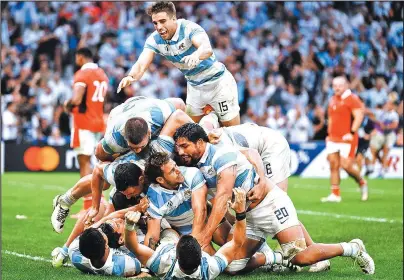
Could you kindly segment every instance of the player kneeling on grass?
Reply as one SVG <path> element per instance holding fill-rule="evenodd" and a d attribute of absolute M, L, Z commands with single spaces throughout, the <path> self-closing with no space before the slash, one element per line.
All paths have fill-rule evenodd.
<path fill-rule="evenodd" d="M 210 280 L 215 278 L 224 271 L 228 264 L 232 262 L 236 252 L 243 244 L 246 238 L 246 223 L 245 219 L 246 199 L 246 194 L 244 190 L 240 189 L 234 189 L 235 201 L 229 205 L 236 212 L 237 218 L 234 230 L 234 238 L 219 249 L 217 253 L 213 256 L 203 252 L 197 240 L 190 235 L 183 235 L 179 240 L 177 244 L 169 243 L 161 244 L 155 251 L 146 246 L 139 243 L 137 239 L 136 229 L 136 225 L 141 215 L 139 212 L 127 212 L 125 222 L 125 244 L 128 249 L 136 254 L 141 263 L 162 279 L 185 278 Z"/>

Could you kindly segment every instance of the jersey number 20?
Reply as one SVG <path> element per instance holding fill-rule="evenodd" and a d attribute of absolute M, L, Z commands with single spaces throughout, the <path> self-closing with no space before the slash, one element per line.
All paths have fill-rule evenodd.
<path fill-rule="evenodd" d="M 104 97 L 106 93 L 108 85 L 107 84 L 105 81 L 100 82 L 98 81 L 94 81 L 93 83 L 96 88 L 92 98 L 93 103 L 94 102 L 104 102 Z"/>

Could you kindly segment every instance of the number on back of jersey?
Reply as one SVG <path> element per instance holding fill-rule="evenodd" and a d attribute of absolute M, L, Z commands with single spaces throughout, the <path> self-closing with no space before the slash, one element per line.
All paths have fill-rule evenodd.
<path fill-rule="evenodd" d="M 92 98 L 93 103 L 94 102 L 104 102 L 104 97 L 105 97 L 108 86 L 106 82 L 105 81 L 99 82 L 101 81 L 94 81 L 93 83 L 96 88 Z"/>

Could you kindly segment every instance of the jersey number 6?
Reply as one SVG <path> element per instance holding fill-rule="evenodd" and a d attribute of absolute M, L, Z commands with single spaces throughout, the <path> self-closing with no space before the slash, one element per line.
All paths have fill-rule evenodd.
<path fill-rule="evenodd" d="M 94 102 L 104 102 L 104 97 L 106 93 L 108 87 L 106 82 L 104 81 L 100 82 L 98 81 L 94 81 L 93 83 L 96 88 L 92 98 L 93 103 Z"/>

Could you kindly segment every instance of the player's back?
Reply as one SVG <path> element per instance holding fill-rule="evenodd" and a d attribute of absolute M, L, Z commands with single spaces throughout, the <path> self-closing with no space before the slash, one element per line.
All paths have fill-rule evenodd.
<path fill-rule="evenodd" d="M 223 130 L 224 131 L 223 135 L 220 139 L 221 141 L 220 145 L 227 145 L 229 144 L 241 147 L 255 149 L 261 154 L 267 149 L 271 149 L 279 144 L 283 145 L 287 144 L 285 137 L 279 132 L 270 128 L 266 127 L 259 126 L 253 123 L 247 123 L 243 124 L 229 127 L 224 127 Z"/>
<path fill-rule="evenodd" d="M 152 133 L 160 127 L 168 118 L 175 109 L 173 105 L 167 101 L 152 98 L 148 98 L 143 96 L 133 97 L 129 99 L 124 103 L 118 106 L 112 110 L 108 122 L 108 127 L 110 123 L 114 126 L 114 130 L 122 130 L 127 120 L 134 117 L 140 117 L 146 120 L 150 124 L 152 131 Z"/>
<path fill-rule="evenodd" d="M 105 97 L 108 87 L 108 78 L 104 71 L 95 64 L 93 63 L 86 63 L 81 69 L 77 71 L 74 77 L 74 84 L 82 86 L 86 88 L 81 104 L 73 109 L 75 127 L 88 130 L 95 132 L 104 132 L 105 128 L 105 124 L 103 116 L 104 114 L 104 103 Z"/>

